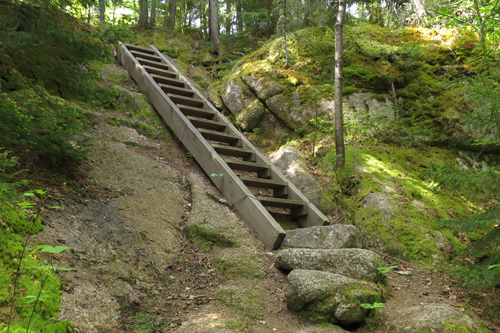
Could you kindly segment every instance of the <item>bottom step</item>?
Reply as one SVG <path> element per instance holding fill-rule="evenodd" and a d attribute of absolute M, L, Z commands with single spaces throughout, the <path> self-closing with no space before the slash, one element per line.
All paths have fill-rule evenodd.
<path fill-rule="evenodd" d="M 256 196 L 257 200 L 264 206 L 272 207 L 285 208 L 289 208 L 291 211 L 291 217 L 298 217 L 307 215 L 308 211 L 307 203 L 303 201 L 297 200 L 284 199 L 280 199 L 272 197 L 260 196 Z"/>

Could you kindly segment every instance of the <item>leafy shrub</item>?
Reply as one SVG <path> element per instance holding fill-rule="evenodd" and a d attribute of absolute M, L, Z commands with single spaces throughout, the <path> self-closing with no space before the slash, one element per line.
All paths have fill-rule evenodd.
<path fill-rule="evenodd" d="M 39 151 L 43 153 L 51 159 L 63 164 L 77 164 L 82 160 L 88 151 L 83 145 L 83 141 L 70 143 L 74 139 L 74 135 L 83 129 L 86 124 L 88 124 L 88 120 L 82 118 L 78 109 L 72 106 L 57 106 L 53 109 L 36 100 L 29 99 L 19 105 L 4 94 L 0 96 L 0 130 L 0 144 L 9 147 L 25 147 Z"/>

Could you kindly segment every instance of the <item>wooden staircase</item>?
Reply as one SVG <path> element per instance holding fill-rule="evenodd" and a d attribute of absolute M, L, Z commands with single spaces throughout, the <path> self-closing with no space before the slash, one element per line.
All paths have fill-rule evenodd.
<path fill-rule="evenodd" d="M 321 226 L 327 223 L 327 218 L 291 183 L 207 100 L 197 90 L 168 59 L 153 46 L 149 48 L 120 43 L 118 50 L 118 58 L 165 121 L 222 193 L 231 203 L 267 246 L 272 249 L 278 249 L 285 238 L 286 233 L 265 207 L 276 207 L 286 209 L 290 212 L 290 216 L 303 227 Z M 272 196 L 255 195 L 250 188 L 259 188 L 269 192 Z"/>

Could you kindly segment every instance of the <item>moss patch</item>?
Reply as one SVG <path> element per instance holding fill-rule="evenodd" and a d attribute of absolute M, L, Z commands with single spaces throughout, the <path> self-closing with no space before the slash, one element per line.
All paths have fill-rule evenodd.
<path fill-rule="evenodd" d="M 261 320 L 264 318 L 265 310 L 265 296 L 260 289 L 255 289 L 253 285 L 257 282 L 252 280 L 252 283 L 242 284 L 235 286 L 221 287 L 215 294 L 216 301 L 220 303 L 235 311 L 235 312 L 251 319 Z"/>
<path fill-rule="evenodd" d="M 346 150 L 346 169 L 339 177 L 346 181 L 354 177 L 357 181 L 349 194 L 339 197 L 348 214 L 349 219 L 360 228 L 371 245 L 398 257 L 428 263 L 432 263 L 443 258 L 443 251 L 461 250 L 465 245 L 449 230 L 440 226 L 438 221 L 469 216 L 477 209 L 471 201 L 474 199 L 440 190 L 438 185 L 424 175 L 425 170 L 429 165 L 442 163 L 443 160 L 453 161 L 458 156 L 450 151 L 431 147 L 409 148 L 391 145 L 380 145 L 382 146 L 356 147 L 348 146 Z M 384 208 L 373 206 L 365 206 L 363 199 L 371 193 L 380 193 L 385 199 Z M 335 176 L 331 162 L 332 152 L 326 155 L 320 163 L 321 168 L 333 182 Z M 443 245 L 436 230 L 443 234 L 449 244 Z"/>
<path fill-rule="evenodd" d="M 197 242 L 199 242 L 205 252 L 216 246 L 225 248 L 228 247 L 233 247 L 237 244 L 219 232 L 195 225 L 187 229 L 186 231 L 189 237 Z"/>

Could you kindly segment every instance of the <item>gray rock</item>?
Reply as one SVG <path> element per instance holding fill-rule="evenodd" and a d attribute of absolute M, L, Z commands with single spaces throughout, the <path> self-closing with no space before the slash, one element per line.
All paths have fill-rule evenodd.
<path fill-rule="evenodd" d="M 252 130 L 258 123 L 265 113 L 266 109 L 265 107 L 259 100 L 255 99 L 250 106 L 245 109 L 237 115 L 236 119 L 241 127 L 243 131 L 247 132 Z"/>
<path fill-rule="evenodd" d="M 258 78 L 254 76 L 248 75 L 242 78 L 242 79 L 250 88 L 257 96 L 261 101 L 264 101 L 271 97 L 282 93 L 284 90 L 282 86 L 276 82 L 268 78 L 264 77 Z"/>
<path fill-rule="evenodd" d="M 385 276 L 378 272 L 378 268 L 384 266 L 382 258 L 373 252 L 365 249 L 286 249 L 277 254 L 275 261 L 277 267 L 289 271 L 297 269 L 315 270 L 345 275 L 350 278 L 374 282 L 381 281 Z"/>
<path fill-rule="evenodd" d="M 249 90 L 244 83 L 237 79 L 229 80 L 225 85 L 222 95 L 222 99 L 227 108 L 236 116 L 249 106 L 255 98 Z"/>
<path fill-rule="evenodd" d="M 337 225 L 323 226 L 290 230 L 288 231 L 282 247 L 300 248 L 325 249 L 354 248 L 363 248 L 362 236 L 358 228 L 352 225 L 343 225 L 339 224 Z"/>
<path fill-rule="evenodd" d="M 392 196 L 386 193 L 378 192 L 367 194 L 362 200 L 364 207 L 369 207 L 376 206 L 381 211 L 385 213 L 392 213 L 394 209 L 394 205 L 389 201 L 392 199 Z"/>
<path fill-rule="evenodd" d="M 305 159 L 298 150 L 292 143 L 283 147 L 275 153 L 268 156 L 268 158 L 293 184 L 319 209 L 324 213 L 328 214 L 330 210 L 330 203 L 325 198 L 323 189 L 310 173 Z"/>
<path fill-rule="evenodd" d="M 350 116 L 363 116 L 367 113 L 369 113 L 371 118 L 379 118 L 381 122 L 395 121 L 395 112 L 393 104 L 386 96 L 385 101 L 380 101 L 374 98 L 372 93 L 355 93 L 350 95 L 347 99 L 349 104 L 354 111 L 351 111 Z"/>
<path fill-rule="evenodd" d="M 294 311 L 304 311 L 309 319 L 327 321 L 339 324 L 351 324 L 363 321 L 368 314 L 368 310 L 361 307 L 360 304 L 367 303 L 372 304 L 380 300 L 380 292 L 375 284 L 352 279 L 342 275 L 318 271 L 298 269 L 293 271 L 288 275 L 289 287 L 287 298 L 287 302 L 288 308 Z"/>
<path fill-rule="evenodd" d="M 259 122 L 256 126 L 259 130 L 259 134 L 264 137 L 271 138 L 274 140 L 281 140 L 285 142 L 294 138 L 295 137 L 294 132 L 287 127 L 283 122 L 272 113 L 268 111 L 266 111 Z"/>
<path fill-rule="evenodd" d="M 463 312 L 447 304 L 425 304 L 402 309 L 397 313 L 401 319 L 391 322 L 391 329 L 396 333 L 409 333 L 432 332 L 438 333 L 451 332 L 461 333 L 476 332 L 483 332 L 476 321 Z"/>
<path fill-rule="evenodd" d="M 301 129 L 309 124 L 309 120 L 311 116 L 305 112 L 305 108 L 301 106 L 299 93 L 294 92 L 290 95 L 292 96 L 283 94 L 276 95 L 266 100 L 267 107 L 271 111 L 280 119 L 284 121 L 290 129 Z"/>

